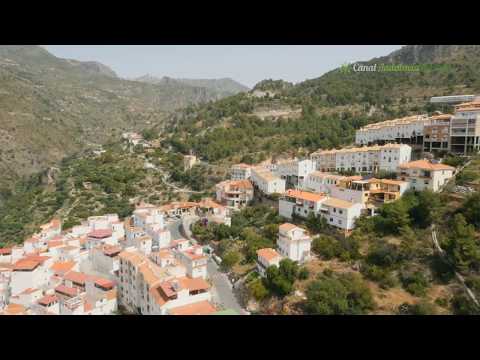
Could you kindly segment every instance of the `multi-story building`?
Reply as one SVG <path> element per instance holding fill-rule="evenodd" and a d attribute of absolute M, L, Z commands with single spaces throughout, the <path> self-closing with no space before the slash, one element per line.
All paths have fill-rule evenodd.
<path fill-rule="evenodd" d="M 349 171 L 370 173 L 380 171 L 395 172 L 399 165 L 407 162 L 411 160 L 411 147 L 404 144 L 387 144 L 382 146 L 374 146 L 355 148 L 346 148 L 338 150 L 334 150 L 318 151 L 311 154 L 311 159 L 315 161 L 317 170 L 324 172 L 332 171 L 333 157 L 335 158 L 335 165 L 333 171 Z"/>
<path fill-rule="evenodd" d="M 364 205 L 359 203 L 355 203 L 327 196 L 326 194 L 320 194 L 303 191 L 293 190 L 288 190 L 279 200 L 279 214 L 290 220 L 294 215 L 306 218 L 312 213 L 324 217 L 330 225 L 346 230 L 353 229 L 355 221 L 361 214 Z"/>
<path fill-rule="evenodd" d="M 247 164 L 241 163 L 240 164 L 236 164 L 231 167 L 231 179 L 234 180 L 245 180 L 250 179 L 252 166 Z"/>
<path fill-rule="evenodd" d="M 305 180 L 309 174 L 315 171 L 315 162 L 309 159 L 305 159 L 301 160 L 294 159 L 294 160 L 283 161 L 278 163 L 276 169 L 274 173 L 282 179 L 284 179 L 286 184 L 286 188 L 294 188 L 303 187 Z"/>
<path fill-rule="evenodd" d="M 408 188 L 408 182 L 404 181 L 387 179 L 378 179 L 374 178 L 366 179 L 351 177 L 339 181 L 338 185 L 332 188 L 330 193 L 332 197 L 354 203 L 359 203 L 367 207 L 371 206 L 375 207 L 381 204 L 391 202 L 399 199 Z"/>
<path fill-rule="evenodd" d="M 267 276 L 266 275 L 266 269 L 271 266 L 275 266 L 279 267 L 280 261 L 282 260 L 282 256 L 275 250 L 271 248 L 265 248 L 257 250 L 257 258 L 256 265 L 258 273 L 263 277 Z"/>
<path fill-rule="evenodd" d="M 279 200 L 279 215 L 284 217 L 290 219 L 295 215 L 305 218 L 307 218 L 310 213 L 319 214 L 321 207 L 321 203 L 328 197 L 324 194 L 320 194 L 297 190 L 290 189 L 285 192 Z"/>
<path fill-rule="evenodd" d="M 304 262 L 310 258 L 310 253 L 312 240 L 305 230 L 295 225 L 289 223 L 285 223 L 279 226 L 279 231 L 277 244 L 280 254 L 290 259 L 301 263 Z"/>
<path fill-rule="evenodd" d="M 452 152 L 466 155 L 478 152 L 480 149 L 480 101 L 475 101 L 473 102 L 460 104 L 455 107 L 455 114 L 451 121 L 450 137 L 451 135 L 450 146 Z"/>
<path fill-rule="evenodd" d="M 250 180 L 227 180 L 222 182 L 221 182 L 216 185 L 216 200 L 222 204 L 234 208 L 238 208 L 243 207 L 249 204 L 253 200 L 254 192 L 253 186 Z"/>
<path fill-rule="evenodd" d="M 286 184 L 285 180 L 281 178 L 265 168 L 260 166 L 252 168 L 251 173 L 251 180 L 255 188 L 265 194 L 281 193 L 285 192 Z"/>
<path fill-rule="evenodd" d="M 345 179 L 347 177 L 319 171 L 314 171 L 308 175 L 303 187 L 305 190 L 318 193 L 323 193 L 330 194 L 333 188 L 337 186 L 341 180 Z"/>
<path fill-rule="evenodd" d="M 152 315 L 160 315 L 171 314 L 174 309 L 201 302 L 211 302 L 210 286 L 202 277 L 192 278 L 187 276 L 185 267 L 178 262 L 166 249 L 152 255 L 153 261 L 137 250 L 132 248 L 128 248 L 120 253 L 119 288 L 119 302 L 131 310 L 141 314 Z"/>
<path fill-rule="evenodd" d="M 409 188 L 415 190 L 421 191 L 427 189 L 435 192 L 441 189 L 455 173 L 455 168 L 441 163 L 436 163 L 426 160 L 419 160 L 400 165 L 398 171 L 398 176 L 401 180 L 409 183 Z"/>
<path fill-rule="evenodd" d="M 429 123 L 428 115 L 416 115 L 403 118 L 384 121 L 367 125 L 356 131 L 355 143 L 361 145 L 370 145 L 376 143 L 392 142 L 414 144 L 422 144 L 423 140 L 423 131 L 424 125 Z"/>
<path fill-rule="evenodd" d="M 446 114 L 441 114 L 429 118 L 429 123 L 424 125 L 423 134 L 423 150 L 426 152 L 445 151 L 445 152 L 450 150 L 450 131 L 451 121 L 452 115 Z"/>

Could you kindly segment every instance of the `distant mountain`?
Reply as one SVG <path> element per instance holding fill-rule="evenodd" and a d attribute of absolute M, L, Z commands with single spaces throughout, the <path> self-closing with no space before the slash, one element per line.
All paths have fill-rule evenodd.
<path fill-rule="evenodd" d="M 167 112 L 190 105 L 218 99 L 219 94 L 210 89 L 171 82 L 152 84 L 121 79 L 108 67 L 99 63 L 63 59 L 55 57 L 42 47 L 29 45 L 7 46 L 0 45 L 0 171 L 0 191 L 3 184 L 11 182 L 21 176 L 33 173 L 55 164 L 64 157 L 84 148 L 89 144 L 105 143 L 111 139 L 118 138 L 123 131 L 143 129 L 153 123 L 161 123 Z"/>
<path fill-rule="evenodd" d="M 98 62 L 92 61 L 83 62 L 85 61 L 70 60 L 66 60 L 71 64 L 80 68 L 86 72 L 86 73 L 90 73 L 93 75 L 102 75 L 110 77 L 116 78 L 118 77 L 116 73 L 111 69 L 107 66 Z"/>
<path fill-rule="evenodd" d="M 196 87 L 205 88 L 214 91 L 218 96 L 220 98 L 236 94 L 241 92 L 245 92 L 249 90 L 249 88 L 232 79 L 228 78 L 214 79 L 178 79 L 167 77 L 158 78 L 147 74 L 147 75 L 134 79 L 137 81 L 149 83 L 154 84 L 181 84 Z"/>

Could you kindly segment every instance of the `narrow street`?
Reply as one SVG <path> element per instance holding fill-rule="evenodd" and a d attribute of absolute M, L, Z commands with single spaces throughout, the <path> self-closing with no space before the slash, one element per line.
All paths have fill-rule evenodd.
<path fill-rule="evenodd" d="M 248 314 L 242 307 L 233 292 L 232 285 L 225 274 L 220 272 L 216 263 L 210 258 L 207 265 L 207 269 L 209 277 L 213 284 L 212 293 L 213 299 L 215 303 L 220 304 L 225 308 L 232 309 L 236 311 L 241 315 L 246 315 Z"/>

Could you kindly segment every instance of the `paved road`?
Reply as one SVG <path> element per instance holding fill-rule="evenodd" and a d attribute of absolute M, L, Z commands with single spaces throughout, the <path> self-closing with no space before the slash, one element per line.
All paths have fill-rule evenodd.
<path fill-rule="evenodd" d="M 212 294 L 213 299 L 215 303 L 223 305 L 223 307 L 237 311 L 240 315 L 247 315 L 247 313 L 241 306 L 233 293 L 232 286 L 228 279 L 226 275 L 218 270 L 218 265 L 210 258 L 207 265 L 208 274 L 210 279 L 213 283 Z"/>
<path fill-rule="evenodd" d="M 166 226 L 169 231 L 170 231 L 172 240 L 176 240 L 182 238 L 183 238 L 183 236 L 180 231 L 181 225 L 182 225 L 182 221 L 180 218 L 179 220 L 169 221 Z"/>

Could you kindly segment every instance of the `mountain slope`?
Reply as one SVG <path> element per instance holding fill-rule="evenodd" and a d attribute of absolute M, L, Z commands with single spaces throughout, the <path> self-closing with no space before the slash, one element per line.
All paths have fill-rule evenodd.
<path fill-rule="evenodd" d="M 215 92 L 219 98 L 234 95 L 240 92 L 244 92 L 250 89 L 234 80 L 229 78 L 215 79 L 175 79 L 167 77 L 158 78 L 147 74 L 134 80 L 154 84 L 172 84 L 176 83 L 196 87 L 206 88 Z"/>
<path fill-rule="evenodd" d="M 300 154 L 320 148 L 330 148 L 352 143 L 356 129 L 368 123 L 435 110 L 428 102 L 429 97 L 437 95 L 480 93 L 480 46 L 407 46 L 384 57 L 370 60 L 364 64 L 394 63 L 399 64 L 439 64 L 443 66 L 423 66 L 419 72 L 346 72 L 339 68 L 313 79 L 294 85 L 282 81 L 264 80 L 253 89 L 268 91 L 272 96 L 258 98 L 252 94 L 241 94 L 202 106 L 198 106 L 176 115 L 169 124 L 173 134 L 168 142 L 181 152 L 193 151 L 211 161 L 259 161 L 273 154 L 288 151 L 294 154 Z M 273 115 L 265 117 L 265 113 Z"/>
<path fill-rule="evenodd" d="M 82 149 L 89 144 L 104 143 L 119 136 L 123 131 L 134 129 L 138 130 L 150 126 L 153 122 L 160 123 L 167 112 L 192 104 L 209 101 L 217 98 L 217 94 L 205 88 L 174 84 L 161 84 L 157 85 L 119 79 L 112 70 L 101 64 L 90 62 L 82 62 L 57 58 L 40 46 L 0 46 L 0 141 L 2 145 L 0 151 L 0 171 L 4 174 L 0 179 L 0 188 L 21 176 L 33 173 L 55 164 L 62 158 Z"/>

